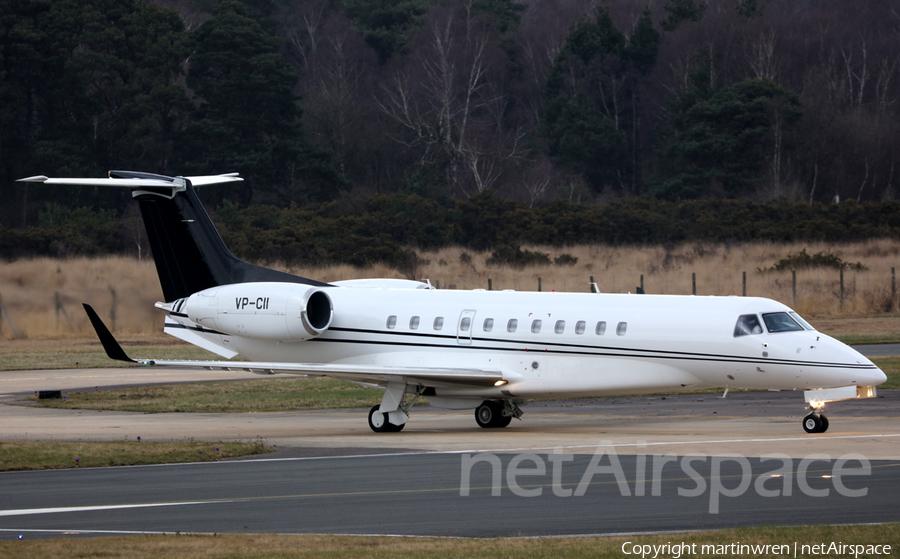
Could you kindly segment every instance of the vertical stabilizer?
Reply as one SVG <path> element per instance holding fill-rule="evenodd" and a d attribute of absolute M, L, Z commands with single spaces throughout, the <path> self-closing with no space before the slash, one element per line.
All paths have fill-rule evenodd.
<path fill-rule="evenodd" d="M 38 176 L 20 180 L 48 184 L 93 185 L 128 187 L 139 204 L 154 258 L 165 300 L 170 302 L 214 286 L 245 282 L 282 282 L 324 286 L 328 284 L 251 264 L 237 258 L 227 248 L 197 196 L 195 186 L 243 180 L 235 174 L 197 177 L 175 177 L 128 171 L 110 171 L 107 179 L 63 179 Z"/>

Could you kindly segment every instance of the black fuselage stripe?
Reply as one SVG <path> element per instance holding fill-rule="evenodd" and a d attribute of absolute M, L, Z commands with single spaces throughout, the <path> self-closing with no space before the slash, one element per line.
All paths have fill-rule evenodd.
<path fill-rule="evenodd" d="M 866 370 L 872 370 L 878 368 L 873 365 L 811 362 L 805 361 L 761 359 L 739 356 L 666 351 L 642 349 L 598 347 L 555 343 L 545 343 L 535 340 L 532 344 L 562 348 L 573 348 L 569 350 L 555 349 L 537 349 L 526 347 L 477 346 L 474 342 L 487 342 L 516 344 L 521 346 L 529 343 L 522 340 L 503 340 L 479 338 L 472 338 L 472 344 L 459 344 L 419 343 L 406 341 L 317 337 L 309 341 L 425 348 L 456 349 L 470 349 L 486 351 L 520 352 L 562 355 L 577 355 L 594 356 L 697 361 L 765 365 L 783 365 L 805 367 L 844 368 Z M 388 336 L 409 336 L 453 341 L 457 340 L 457 336 L 413 333 L 331 328 L 329 332 L 342 332 Z"/>
<path fill-rule="evenodd" d="M 200 333 L 220 335 L 228 335 L 228 334 L 221 332 L 209 329 L 199 326 L 187 326 L 182 324 L 176 323 L 169 323 L 164 325 L 164 331 L 166 327 L 167 328 L 177 328 L 196 331 Z"/>

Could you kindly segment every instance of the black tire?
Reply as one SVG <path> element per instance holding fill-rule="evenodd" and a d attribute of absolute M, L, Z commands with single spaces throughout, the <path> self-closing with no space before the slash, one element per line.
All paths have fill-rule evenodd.
<path fill-rule="evenodd" d="M 481 428 L 492 428 L 496 426 L 497 417 L 500 416 L 500 411 L 494 401 L 485 401 L 475 409 L 475 415 L 476 421 Z"/>
<path fill-rule="evenodd" d="M 502 413 L 504 406 L 503 401 L 484 401 L 475 411 L 476 421 L 481 428 L 503 428 L 510 424 L 512 417 L 510 416 L 504 417 Z"/>
<path fill-rule="evenodd" d="M 391 427 L 396 427 L 388 422 L 387 414 L 382 414 L 379 410 L 380 406 L 376 405 L 371 408 L 368 417 L 368 422 L 371 429 L 376 433 L 389 432 L 391 431 Z"/>
<path fill-rule="evenodd" d="M 813 414 L 809 414 L 804 417 L 802 424 L 804 429 L 807 433 L 817 433 L 822 432 L 823 423 L 820 418 Z"/>
<path fill-rule="evenodd" d="M 823 433 L 827 431 L 829 426 L 829 422 L 826 416 L 822 415 L 820 415 L 820 419 L 822 423 L 822 426 L 819 432 Z"/>
<path fill-rule="evenodd" d="M 388 422 L 387 424 L 388 426 L 388 432 L 399 432 L 403 430 L 406 424 L 406 423 L 399 425 L 395 425 Z"/>

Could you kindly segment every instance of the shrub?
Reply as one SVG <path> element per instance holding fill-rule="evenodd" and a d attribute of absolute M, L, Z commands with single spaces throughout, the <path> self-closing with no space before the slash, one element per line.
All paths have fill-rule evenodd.
<path fill-rule="evenodd" d="M 844 261 L 837 256 L 829 252 L 824 251 L 811 255 L 807 253 L 806 249 L 802 249 L 799 253 L 793 254 L 789 254 L 785 257 L 775 262 L 773 266 L 769 268 L 760 268 L 757 270 L 761 273 L 769 271 L 780 271 L 813 268 L 823 268 L 846 269 L 857 271 L 864 271 L 869 269 L 860 262 L 854 264 Z"/>
<path fill-rule="evenodd" d="M 519 246 L 504 245 L 492 252 L 491 257 L 487 259 L 486 264 L 490 266 L 495 266 L 506 265 L 518 268 L 522 268 L 528 265 L 533 265 L 550 264 L 551 260 L 548 254 L 537 251 L 522 250 Z"/>
<path fill-rule="evenodd" d="M 554 259 L 554 264 L 561 266 L 573 266 L 578 262 L 578 258 L 571 255 L 567 253 L 564 253 Z"/>

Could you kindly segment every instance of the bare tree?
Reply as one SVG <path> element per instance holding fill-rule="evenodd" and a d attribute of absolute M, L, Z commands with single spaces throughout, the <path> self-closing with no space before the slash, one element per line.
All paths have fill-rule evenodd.
<path fill-rule="evenodd" d="M 521 136 L 517 131 L 505 128 L 502 117 L 507 98 L 500 88 L 502 81 L 502 66 L 496 61 L 503 57 L 489 28 L 480 22 L 476 12 L 474 0 L 464 0 L 458 3 L 432 10 L 428 23 L 414 51 L 381 87 L 378 104 L 382 112 L 397 124 L 402 132 L 394 139 L 408 148 L 418 150 L 420 163 L 439 163 L 443 168 L 448 184 L 456 192 L 469 196 L 494 187 L 506 162 L 518 156 Z"/>
<path fill-rule="evenodd" d="M 777 59 L 775 55 L 776 47 L 776 35 L 774 30 L 771 29 L 759 35 L 752 43 L 749 62 L 754 75 L 758 79 L 769 79 L 777 82 Z"/>

